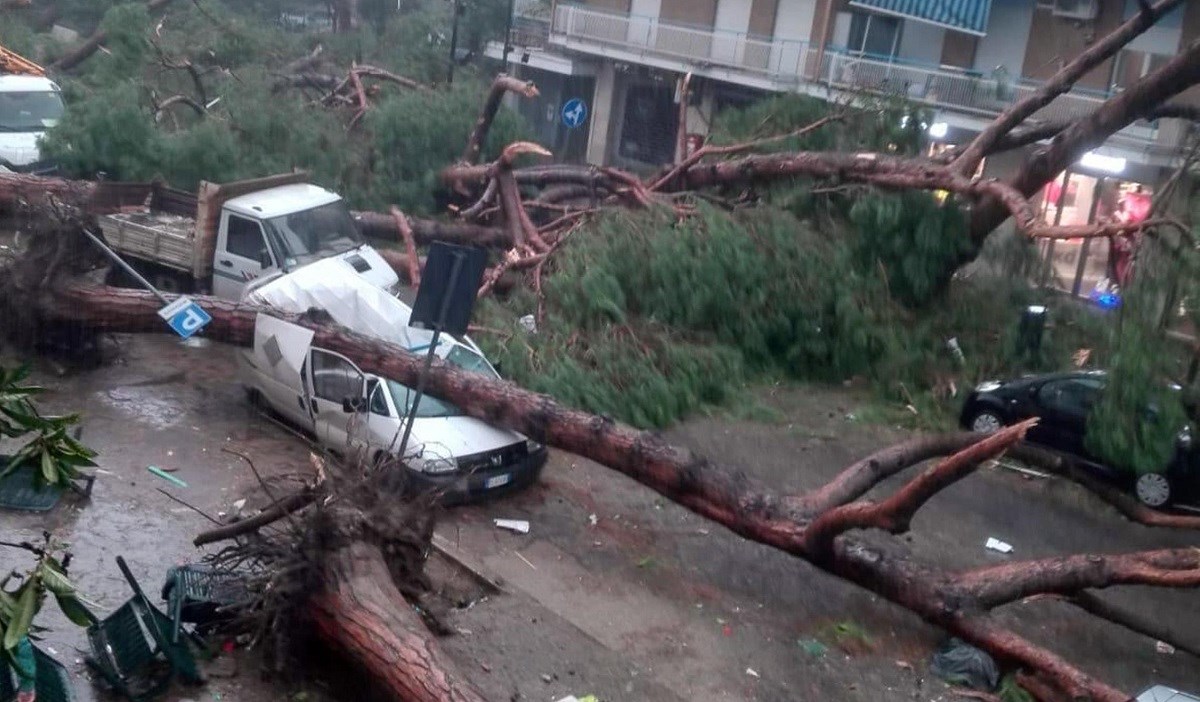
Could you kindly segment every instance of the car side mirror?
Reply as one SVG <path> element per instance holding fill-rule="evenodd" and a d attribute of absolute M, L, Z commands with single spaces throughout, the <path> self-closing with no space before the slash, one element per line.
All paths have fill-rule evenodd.
<path fill-rule="evenodd" d="M 367 406 L 366 399 L 363 397 L 346 396 L 343 400 L 342 407 L 344 412 L 348 414 L 360 412 L 364 412 Z"/>
<path fill-rule="evenodd" d="M 260 260 L 259 260 L 261 268 L 265 270 L 271 268 L 274 264 L 269 250 L 264 248 L 260 253 Z"/>

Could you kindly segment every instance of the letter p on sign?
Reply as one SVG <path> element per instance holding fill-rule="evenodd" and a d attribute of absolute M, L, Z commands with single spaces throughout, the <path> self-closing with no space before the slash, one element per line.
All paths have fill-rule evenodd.
<path fill-rule="evenodd" d="M 180 297 L 165 307 L 159 310 L 158 314 L 181 338 L 186 339 L 198 332 L 212 320 L 211 316 L 192 300 L 187 297 Z"/>

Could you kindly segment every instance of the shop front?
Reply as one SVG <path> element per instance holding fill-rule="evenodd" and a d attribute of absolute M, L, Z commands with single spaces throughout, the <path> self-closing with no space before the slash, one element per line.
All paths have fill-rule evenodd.
<path fill-rule="evenodd" d="M 1092 156 L 1080 163 L 1081 167 L 1066 171 L 1044 188 L 1036 200 L 1039 217 L 1044 224 L 1055 226 L 1073 226 L 1112 223 L 1135 223 L 1148 218 L 1153 195 L 1153 186 L 1125 176 L 1123 160 Z M 1039 244 L 1044 265 L 1041 284 L 1107 306 L 1119 304 L 1121 286 L 1128 284 L 1133 271 L 1133 259 L 1140 234 L 1110 237 L 1043 240 Z M 1153 182 L 1151 177 L 1141 179 Z"/>

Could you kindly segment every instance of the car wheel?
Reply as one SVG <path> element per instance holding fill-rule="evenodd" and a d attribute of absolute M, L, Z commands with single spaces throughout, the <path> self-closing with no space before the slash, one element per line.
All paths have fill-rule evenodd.
<path fill-rule="evenodd" d="M 971 430 L 978 433 L 989 434 L 996 432 L 1004 425 L 1003 421 L 993 412 L 985 410 L 978 413 L 973 417 L 970 423 Z"/>
<path fill-rule="evenodd" d="M 1167 476 L 1160 473 L 1145 473 L 1138 478 L 1135 487 L 1137 496 L 1140 502 L 1150 507 L 1163 507 L 1171 501 L 1171 484 Z"/>

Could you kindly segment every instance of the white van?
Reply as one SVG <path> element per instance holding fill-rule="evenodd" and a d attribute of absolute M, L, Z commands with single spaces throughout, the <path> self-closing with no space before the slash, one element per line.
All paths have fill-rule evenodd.
<path fill-rule="evenodd" d="M 364 373 L 346 357 L 312 345 L 313 332 L 262 313 L 256 321 L 254 348 L 240 352 L 240 379 L 251 396 L 310 433 L 334 453 L 380 463 L 395 459 L 414 391 L 396 381 Z M 441 490 L 449 502 L 461 502 L 516 489 L 536 482 L 547 457 L 546 448 L 516 432 L 498 428 L 464 414 L 459 408 L 428 395 L 422 398 L 403 460 L 416 486 Z M 252 287 L 244 300 L 295 314 L 319 308 L 341 326 L 403 346 L 415 355 L 427 352 L 433 333 L 408 326 L 411 308 L 358 275 L 347 275 L 343 261 L 329 258 Z M 500 377 L 476 345 L 468 339 L 442 335 L 435 353 L 445 361 L 489 378 Z"/>
<path fill-rule="evenodd" d="M 57 123 L 64 111 L 60 88 L 55 83 L 40 75 L 6 75 L 0 75 L 0 172 L 9 171 L 37 174 L 49 173 L 56 169 L 43 159 L 39 143 L 46 131 Z"/>

